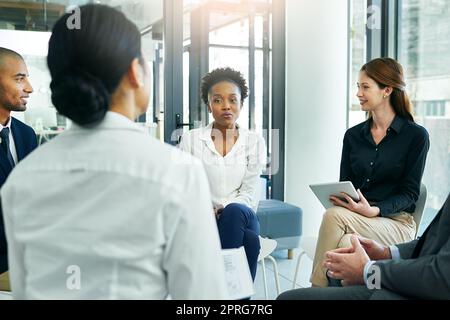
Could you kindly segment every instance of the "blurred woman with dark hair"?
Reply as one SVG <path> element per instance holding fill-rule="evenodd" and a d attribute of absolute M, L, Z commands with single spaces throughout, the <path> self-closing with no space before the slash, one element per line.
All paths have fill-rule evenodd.
<path fill-rule="evenodd" d="M 331 272 L 326 273 L 326 267 L 322 266 L 325 252 L 338 248 L 352 247 L 350 240 L 352 234 L 358 234 L 386 245 L 392 245 L 413 240 L 417 228 L 411 214 L 415 209 L 415 203 L 419 197 L 421 181 L 429 148 L 429 137 L 427 131 L 421 126 L 415 123 L 412 114 L 412 107 L 407 95 L 402 66 L 395 60 L 388 58 L 378 58 L 369 62 L 362 67 L 359 75 L 357 96 L 363 111 L 368 112 L 368 119 L 364 122 L 348 129 L 344 137 L 340 173 L 340 181 L 351 181 L 358 190 L 360 199 L 357 203 L 345 194 L 341 195 L 345 200 L 333 196 L 329 198 L 335 206 L 325 212 L 320 229 L 313 265 L 313 272 L 310 280 L 313 286 L 328 286 L 330 279 L 339 278 Z"/>
<path fill-rule="evenodd" d="M 103 5 L 87 5 L 81 7 L 81 29 L 67 29 L 66 24 L 69 14 L 64 15 L 55 25 L 49 42 L 48 65 L 51 75 L 52 100 L 57 110 L 74 122 L 71 128 L 37 150 L 17 167 L 1 191 L 9 249 L 11 282 L 13 297 L 21 299 L 163 299 L 169 296 L 175 299 L 219 299 L 228 297 L 219 237 L 213 216 L 207 178 L 200 162 L 192 157 L 187 166 L 173 161 L 183 153 L 151 137 L 133 121 L 146 111 L 149 102 L 150 74 L 141 52 L 141 38 L 136 26 L 117 10 Z"/>

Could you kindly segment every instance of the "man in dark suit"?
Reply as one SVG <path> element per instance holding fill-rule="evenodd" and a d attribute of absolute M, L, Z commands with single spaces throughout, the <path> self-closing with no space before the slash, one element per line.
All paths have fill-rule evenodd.
<path fill-rule="evenodd" d="M 32 93 L 33 89 L 28 80 L 28 71 L 22 56 L 11 50 L 0 47 L 0 150 L 0 187 L 3 185 L 15 165 L 37 147 L 37 141 L 36 136 L 32 128 L 11 116 L 11 111 L 25 111 L 28 97 Z M 0 205 L 0 290 L 8 289 L 8 283 L 6 271 L 8 271 L 7 250 L 2 211 Z"/>
<path fill-rule="evenodd" d="M 333 250 L 326 253 L 324 267 L 328 268 L 328 276 L 332 279 L 339 279 L 343 287 L 311 288 L 293 290 L 282 293 L 277 299 L 417 299 L 450 299 L 450 194 L 442 208 L 422 236 L 417 240 L 395 246 L 387 247 L 372 240 L 361 238 L 356 236 L 352 236 L 352 247 Z"/>

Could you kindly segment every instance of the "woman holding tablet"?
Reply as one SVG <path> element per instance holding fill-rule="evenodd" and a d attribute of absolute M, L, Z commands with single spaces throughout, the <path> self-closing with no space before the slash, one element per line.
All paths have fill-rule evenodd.
<path fill-rule="evenodd" d="M 331 195 L 330 200 L 335 206 L 325 212 L 320 229 L 313 265 L 313 271 L 310 280 L 313 286 L 328 286 L 328 277 L 335 278 L 333 274 L 327 274 L 322 264 L 325 252 L 338 248 L 351 247 L 350 238 L 354 233 L 377 241 L 385 245 L 390 245 L 410 241 L 414 238 L 416 227 L 412 215 L 415 209 L 415 203 L 419 196 L 421 181 L 429 148 L 429 137 L 426 130 L 414 122 L 411 104 L 406 93 L 402 66 L 395 60 L 388 58 L 377 58 L 364 65 L 360 70 L 357 96 L 360 102 L 362 110 L 368 112 L 368 119 L 364 122 L 348 129 L 344 137 L 340 173 L 340 181 L 351 181 L 357 190 L 360 199 L 357 203 L 344 193 L 345 201 Z"/>

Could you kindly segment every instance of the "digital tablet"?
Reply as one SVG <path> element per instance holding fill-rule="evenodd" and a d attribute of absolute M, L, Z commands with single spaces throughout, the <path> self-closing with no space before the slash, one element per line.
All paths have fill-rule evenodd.
<path fill-rule="evenodd" d="M 351 181 L 344 181 L 342 182 L 325 183 L 317 184 L 311 184 L 310 187 L 323 206 L 327 209 L 334 206 L 332 202 L 329 199 L 330 196 L 333 195 L 345 201 L 347 200 L 342 196 L 341 191 L 347 194 L 354 200 L 359 202 L 359 196 Z"/>

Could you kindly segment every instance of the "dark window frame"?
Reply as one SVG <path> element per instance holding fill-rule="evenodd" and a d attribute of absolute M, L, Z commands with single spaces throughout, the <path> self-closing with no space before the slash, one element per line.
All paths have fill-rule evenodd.
<path fill-rule="evenodd" d="M 252 18 L 254 14 L 249 14 L 249 46 L 244 48 L 249 50 L 249 128 L 254 128 L 255 120 L 255 98 L 254 94 L 255 74 L 255 50 L 263 50 L 263 129 L 267 130 L 268 156 L 278 153 L 278 173 L 274 175 L 270 172 L 263 177 L 268 180 L 267 187 L 267 197 L 284 201 L 285 159 L 285 44 L 285 0 L 277 0 L 271 2 L 272 17 L 272 40 L 267 36 L 263 37 L 263 48 L 255 47 L 255 37 L 252 26 Z M 191 128 L 194 121 L 202 121 L 202 125 L 206 125 L 208 120 L 207 113 L 199 97 L 199 92 L 201 77 L 208 69 L 208 55 L 210 47 L 216 47 L 241 48 L 237 46 L 229 46 L 210 44 L 208 34 L 204 32 L 206 22 L 199 19 L 197 14 L 197 19 L 193 19 L 197 30 L 196 34 L 200 40 L 193 43 L 191 38 L 191 44 L 185 47 L 167 45 L 175 40 L 175 35 L 171 32 L 166 32 L 165 40 L 166 44 L 165 61 L 171 68 L 164 73 L 171 78 L 165 80 L 166 87 L 172 84 L 180 89 L 165 90 L 166 111 L 165 132 L 169 131 L 170 127 L 175 125 L 174 121 L 170 122 L 169 113 L 176 109 L 182 114 L 182 80 L 176 81 L 173 75 L 177 74 L 183 74 L 182 63 L 182 50 L 189 50 L 190 54 L 189 96 L 190 122 Z M 176 0 L 172 8 L 168 7 L 165 14 L 173 14 L 173 7 L 177 6 L 176 12 L 182 12 L 182 0 Z M 173 30 L 179 30 L 177 35 L 182 45 L 182 17 L 177 16 L 178 24 Z M 264 14 L 263 26 L 264 34 L 268 35 L 270 28 L 270 18 Z M 278 144 L 272 143 L 271 129 L 279 129 Z M 165 16 L 165 22 L 169 29 L 177 23 L 174 18 Z M 173 106 L 171 110 L 166 109 L 171 103 L 176 102 L 179 107 Z M 203 59 L 196 58 L 194 52 L 197 52 Z M 167 143 L 169 138 L 166 132 L 165 137 Z M 269 65 L 272 54 L 272 67 Z M 173 97 L 178 90 L 178 97 Z M 275 145 L 279 145 L 278 149 L 274 150 Z M 270 92 L 270 83 L 272 83 L 272 91 Z M 273 43 L 270 49 L 270 39 Z"/>
<path fill-rule="evenodd" d="M 367 44 L 367 62 L 378 57 L 390 57 L 396 59 L 398 59 L 400 51 L 401 9 L 402 0 L 368 0 L 367 5 L 368 7 L 373 6 L 380 8 L 381 29 L 371 29 L 366 26 Z"/>

